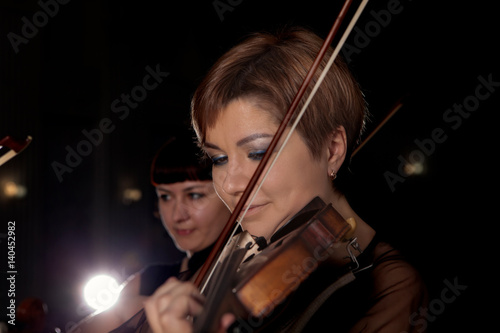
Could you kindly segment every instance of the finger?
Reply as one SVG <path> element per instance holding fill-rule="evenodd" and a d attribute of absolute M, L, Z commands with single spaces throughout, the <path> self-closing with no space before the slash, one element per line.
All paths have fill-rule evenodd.
<path fill-rule="evenodd" d="M 181 281 L 174 277 L 171 277 L 152 294 L 152 297 L 155 297 L 159 295 L 168 294 L 176 295 L 179 294 L 191 294 L 193 298 L 197 299 L 201 302 L 204 302 L 204 297 L 200 294 L 198 290 L 193 283 L 185 281 Z"/>
<path fill-rule="evenodd" d="M 235 314 L 227 313 L 221 317 L 220 324 L 220 329 L 219 331 L 220 333 L 227 332 L 228 328 L 235 322 L 236 318 L 234 315 Z"/>
<path fill-rule="evenodd" d="M 162 295 L 167 295 L 179 285 L 180 281 L 173 277 L 169 279 L 159 287 L 156 290 L 144 303 L 144 307 L 147 311 L 148 318 L 151 318 L 150 323 L 151 325 L 151 320 L 155 327 L 159 327 L 160 313 L 164 311 L 168 305 L 168 300 L 161 300 L 163 299 Z"/>
<path fill-rule="evenodd" d="M 200 302 L 202 302 L 202 299 L 198 292 L 196 288 L 192 283 L 179 281 L 175 278 L 170 278 L 153 293 L 149 299 L 149 303 L 156 303 L 155 307 L 157 308 L 158 312 L 163 312 L 170 303 L 172 299 L 180 295 L 191 295 Z"/>
<path fill-rule="evenodd" d="M 169 279 L 166 283 L 156 290 L 154 294 L 146 300 L 145 305 L 146 314 L 150 325 L 154 332 L 167 332 L 188 331 L 191 329 L 190 322 L 186 320 L 187 316 L 193 316 L 199 314 L 202 309 L 202 298 L 197 289 L 192 283 L 186 282 L 182 282 L 176 279 Z"/>
<path fill-rule="evenodd" d="M 161 298 L 159 302 L 156 300 L 147 300 L 145 303 L 145 310 L 149 323 L 154 333 L 177 332 L 190 332 L 192 328 L 191 323 L 187 318 L 196 315 L 200 313 L 202 309 L 202 305 L 194 298 L 188 294 L 177 295 L 177 296 L 166 295 L 158 296 Z M 162 305 L 158 306 L 159 303 L 163 303 L 166 302 L 166 306 Z M 162 310 L 158 311 L 161 306 Z"/>

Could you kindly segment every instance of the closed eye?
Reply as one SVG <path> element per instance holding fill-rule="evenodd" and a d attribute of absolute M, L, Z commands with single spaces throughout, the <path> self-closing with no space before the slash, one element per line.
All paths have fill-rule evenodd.
<path fill-rule="evenodd" d="M 266 150 L 258 150 L 260 151 L 250 152 L 248 155 L 249 158 L 253 160 L 261 160 L 265 154 L 266 152 Z"/>
<path fill-rule="evenodd" d="M 227 157 L 226 155 L 218 155 L 211 157 L 211 159 L 214 167 L 215 166 L 219 166 L 224 164 L 227 163 L 228 158 Z"/>

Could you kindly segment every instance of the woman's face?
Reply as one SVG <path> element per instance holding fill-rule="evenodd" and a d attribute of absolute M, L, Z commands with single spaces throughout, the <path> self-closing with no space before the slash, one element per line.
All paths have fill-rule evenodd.
<path fill-rule="evenodd" d="M 213 162 L 213 179 L 216 191 L 231 210 L 235 207 L 279 126 L 270 114 L 244 99 L 237 99 L 229 104 L 220 114 L 214 127 L 207 130 L 206 137 L 205 149 Z M 254 236 L 263 236 L 267 239 L 316 196 L 323 198 L 328 198 L 332 190 L 328 176 L 327 152 L 322 153 L 319 159 L 313 159 L 305 143 L 298 133 L 294 132 L 291 137 L 247 212 L 242 222 L 242 227 Z"/>
<path fill-rule="evenodd" d="M 216 240 L 228 219 L 230 214 L 227 208 L 215 193 L 212 181 L 187 181 L 169 184 L 161 184 L 156 187 L 156 191 L 158 196 L 160 213 L 163 224 L 179 249 L 186 252 L 191 255 L 195 252 L 201 251 L 210 245 Z"/>

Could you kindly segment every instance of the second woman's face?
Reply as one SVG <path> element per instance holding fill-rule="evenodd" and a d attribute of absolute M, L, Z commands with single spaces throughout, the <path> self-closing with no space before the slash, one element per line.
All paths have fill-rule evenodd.
<path fill-rule="evenodd" d="M 162 221 L 165 227 L 179 249 L 191 254 L 202 250 L 214 243 L 222 230 L 229 217 L 229 212 L 227 208 L 218 197 L 214 190 L 212 181 L 186 181 L 170 184 L 161 184 L 156 187 L 159 203 L 159 208 Z"/>
<path fill-rule="evenodd" d="M 207 130 L 206 137 L 205 149 L 213 162 L 213 179 L 216 190 L 219 195 L 232 211 L 235 207 L 269 145 L 277 129 L 278 125 L 268 112 L 264 111 L 247 100 L 238 99 L 228 104 L 220 114 L 214 127 Z M 328 179 L 327 153 L 321 154 L 320 159 L 313 159 L 305 142 L 296 131 L 291 137 L 247 212 L 242 222 L 242 227 L 254 236 L 263 236 L 268 239 L 282 226 L 310 201 L 316 196 L 327 198 L 332 189 Z"/>

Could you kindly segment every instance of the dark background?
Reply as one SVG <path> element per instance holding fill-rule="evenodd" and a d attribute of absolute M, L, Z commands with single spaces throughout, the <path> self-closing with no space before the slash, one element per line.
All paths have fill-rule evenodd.
<path fill-rule="evenodd" d="M 7 260 L 5 237 L 8 221 L 16 221 L 16 304 L 28 297 L 38 297 L 48 305 L 47 331 L 58 327 L 63 330 L 89 312 L 82 301 L 82 285 L 96 273 L 110 273 L 120 280 L 152 261 L 176 261 L 179 257 L 155 214 L 155 193 L 149 182 L 149 167 L 155 152 L 176 129 L 187 124 L 190 95 L 213 61 L 248 32 L 279 27 L 284 24 L 308 26 L 324 38 L 337 15 L 340 1 L 281 1 L 219 0 L 228 9 L 219 16 L 212 1 L 176 1 L 168 4 L 158 1 L 61 1 L 55 13 L 54 1 L 0 1 L 0 9 L 0 136 L 34 137 L 28 149 L 0 168 L 0 265 L 2 273 L 0 319 L 7 314 L 6 270 Z M 349 65 L 362 86 L 372 114 L 367 131 L 372 131 L 384 118 L 396 102 L 405 96 L 403 106 L 353 159 L 346 191 L 352 204 L 369 223 L 401 249 L 421 271 L 429 286 L 432 309 L 428 327 L 435 332 L 461 330 L 488 331 L 496 320 L 497 282 L 493 280 L 497 218 L 494 214 L 497 182 L 496 116 L 499 109 L 499 84 L 478 90 L 489 97 L 479 101 L 475 96 L 481 78 L 500 83 L 498 40 L 499 26 L 495 5 L 477 2 L 398 1 L 371 1 L 347 43 Z M 53 162 L 66 164 L 67 146 L 75 150 L 86 138 L 82 131 L 94 131 L 105 117 L 115 126 L 73 168 L 58 179 Z M 112 103 L 143 83 L 147 65 L 170 74 L 126 115 L 112 112 Z M 398 173 L 401 159 L 414 160 L 425 156 L 423 174 L 410 176 Z M 3 189 L 9 180 L 26 187 L 27 195 L 19 199 L 6 196 Z M 25 30 L 30 35 L 15 47 L 8 36 L 22 36 L 26 21 L 38 23 L 37 32 Z M 466 103 L 471 111 L 451 121 L 444 118 L 450 108 Z M 445 281 L 467 287 L 458 291 L 452 302 L 443 302 L 443 296 L 452 297 Z M 123 199 L 125 189 L 139 189 L 143 195 L 138 202 Z M 447 139 L 430 145 L 431 133 L 440 128 Z M 52 16 L 40 14 L 45 3 L 52 3 Z M 390 186 L 387 174 L 398 177 Z M 388 7 L 397 11 L 385 17 Z M 415 140 L 428 143 L 425 150 Z"/>

